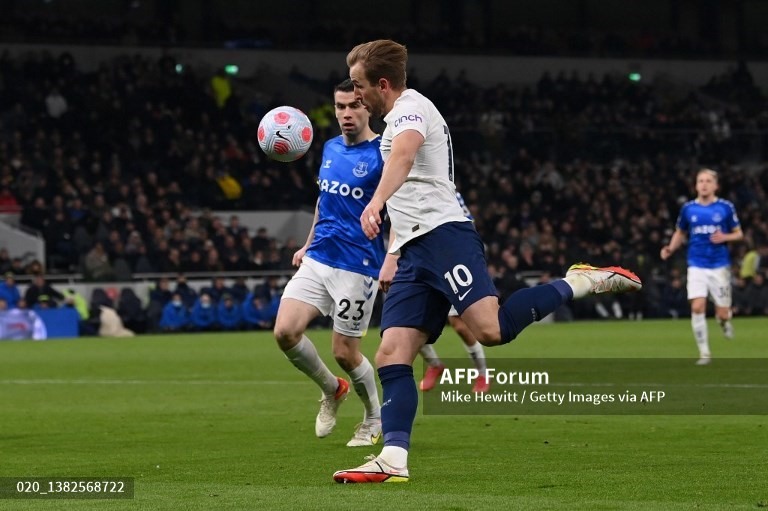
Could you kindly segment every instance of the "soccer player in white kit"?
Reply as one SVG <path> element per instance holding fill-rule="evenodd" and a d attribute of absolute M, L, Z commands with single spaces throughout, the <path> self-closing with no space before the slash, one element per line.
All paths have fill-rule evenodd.
<path fill-rule="evenodd" d="M 451 307 L 448 316 L 448 322 L 461 339 L 466 350 L 480 374 L 474 381 L 472 392 L 481 393 L 487 392 L 490 388 L 489 380 L 485 377 L 487 368 L 486 359 L 482 344 L 477 341 L 469 328 L 459 316 L 455 308 Z M 425 392 L 432 390 L 446 368 L 435 350 L 433 344 L 424 344 L 419 351 L 427 366 L 423 379 L 419 383 L 419 389 Z M 461 194 L 457 190 L 456 197 L 466 217 L 473 221 L 474 219 Z"/>
<path fill-rule="evenodd" d="M 662 247 L 660 255 L 663 261 L 667 259 L 688 240 L 687 263 L 687 293 L 691 308 L 691 325 L 699 352 L 698 365 L 708 365 L 711 360 L 706 314 L 706 298 L 710 295 L 715 305 L 715 315 L 727 339 L 732 339 L 734 334 L 731 318 L 732 293 L 730 268 L 731 264 L 727 243 L 743 239 L 743 234 L 734 204 L 715 195 L 718 189 L 718 174 L 712 169 L 701 169 L 696 176 L 696 199 L 688 202 L 681 208 L 674 233 L 668 245 Z"/>
<path fill-rule="evenodd" d="M 528 325 L 552 312 L 567 301 L 594 293 L 631 291 L 641 289 L 641 282 L 633 273 L 618 267 L 598 268 L 585 264 L 572 265 L 565 279 L 515 292 L 500 306 L 494 285 L 487 269 L 483 244 L 472 223 L 464 214 L 455 196 L 453 154 L 449 129 L 441 114 L 430 100 L 406 85 L 407 50 L 404 46 L 389 40 L 378 40 L 355 46 L 347 56 L 347 65 L 358 96 L 373 116 L 384 116 L 386 126 L 380 145 L 385 164 L 380 183 L 360 218 L 361 228 L 369 239 L 376 239 L 380 232 L 381 212 L 386 204 L 394 236 L 389 248 L 390 253 L 400 253 L 396 272 L 390 285 L 382 316 L 382 340 L 376 355 L 379 377 L 383 388 L 382 427 L 384 446 L 380 454 L 359 467 L 337 471 L 332 478 L 339 483 L 407 482 L 409 478 L 407 463 L 411 432 L 417 409 L 418 397 L 412 364 L 423 344 L 436 341 L 442 331 L 449 308 L 454 306 L 477 340 L 487 347 L 510 342 Z"/>
<path fill-rule="evenodd" d="M 337 410 L 349 392 L 349 383 L 343 378 L 335 376 L 321 359 L 314 345 L 305 334 L 308 324 L 320 314 L 333 316 L 332 346 L 335 359 L 350 377 L 353 387 L 364 405 L 364 416 L 347 447 L 373 445 L 379 441 L 381 434 L 380 405 L 373 367 L 359 349 L 362 336 L 369 324 L 378 286 L 378 276 L 385 257 L 383 240 L 370 240 L 359 230 L 359 215 L 372 196 L 380 177 L 383 164 L 379 149 L 380 138 L 369 128 L 370 115 L 355 96 L 351 82 L 345 79 L 334 91 L 335 112 L 342 134 L 325 142 L 318 180 L 320 192 L 312 228 L 305 244 L 293 255 L 293 264 L 300 267 L 286 287 L 282 296 L 274 330 L 276 341 L 288 359 L 322 389 L 320 410 L 316 418 L 316 436 L 322 438 L 330 434 L 335 427 Z"/>

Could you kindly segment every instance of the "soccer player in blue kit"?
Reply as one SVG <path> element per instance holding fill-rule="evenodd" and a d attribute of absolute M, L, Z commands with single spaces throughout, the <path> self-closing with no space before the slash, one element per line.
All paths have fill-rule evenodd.
<path fill-rule="evenodd" d="M 711 359 L 706 318 L 706 305 L 708 294 L 715 302 L 715 315 L 727 339 L 733 339 L 734 333 L 731 318 L 732 295 L 731 290 L 730 255 L 726 242 L 741 240 L 743 235 L 734 204 L 715 195 L 718 189 L 718 174 L 712 169 L 701 169 L 696 176 L 696 199 L 684 204 L 677 220 L 676 229 L 668 245 L 662 247 L 660 257 L 666 261 L 688 238 L 687 263 L 687 293 L 691 308 L 691 321 L 693 333 L 699 352 L 698 365 L 708 365 Z"/>
<path fill-rule="evenodd" d="M 342 134 L 325 142 L 318 180 L 320 192 L 312 228 L 305 244 L 293 255 L 293 264 L 300 267 L 287 285 L 282 296 L 274 330 L 276 341 L 290 362 L 316 383 L 322 390 L 320 410 L 316 418 L 316 435 L 321 438 L 330 434 L 335 427 L 337 410 L 349 392 L 349 382 L 334 375 L 319 356 L 315 347 L 305 333 L 310 322 L 320 314 L 333 316 L 332 348 L 335 359 L 350 377 L 354 389 L 364 404 L 365 415 L 347 446 L 363 446 L 377 444 L 381 435 L 380 405 L 373 367 L 360 350 L 361 337 L 367 329 L 378 287 L 379 272 L 386 255 L 383 241 L 379 239 L 369 240 L 359 228 L 359 218 L 366 204 L 370 201 L 381 176 L 383 163 L 379 148 L 380 139 L 369 127 L 370 114 L 356 97 L 350 80 L 345 80 L 334 89 L 335 112 Z"/>
<path fill-rule="evenodd" d="M 528 325 L 552 312 L 564 302 L 590 294 L 639 290 L 642 282 L 633 273 L 618 267 L 598 268 L 585 264 L 572 265 L 565 279 L 518 291 L 500 306 L 495 287 L 488 272 L 483 244 L 471 221 L 465 216 L 455 196 L 452 144 L 447 123 L 431 101 L 406 85 L 407 50 L 404 46 L 389 40 L 378 40 L 355 46 L 346 57 L 356 94 L 373 116 L 383 116 L 386 126 L 380 144 L 385 164 L 380 183 L 360 218 L 361 229 L 370 240 L 380 235 L 381 212 L 386 203 L 392 231 L 389 252 L 401 254 L 384 305 L 382 321 L 382 340 L 375 357 L 383 390 L 382 422 L 384 445 L 381 453 L 359 467 L 337 471 L 332 477 L 339 483 L 405 482 L 410 478 L 407 463 L 418 398 L 412 364 L 422 345 L 436 341 L 441 333 L 449 308 L 453 306 L 479 342 L 487 346 L 509 343 Z"/>

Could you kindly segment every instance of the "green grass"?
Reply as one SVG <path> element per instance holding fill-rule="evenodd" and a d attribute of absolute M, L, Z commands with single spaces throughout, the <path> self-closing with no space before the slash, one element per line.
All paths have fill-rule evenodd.
<path fill-rule="evenodd" d="M 534 509 L 638 509 L 685 510 L 756 509 L 768 506 L 768 419 L 762 416 L 426 416 L 417 416 L 410 462 L 411 482 L 397 485 L 336 485 L 331 482 L 332 471 L 356 465 L 376 450 L 344 447 L 363 410 L 353 395 L 341 409 L 336 433 L 321 441 L 313 436 L 318 390 L 286 361 L 267 332 L 34 342 L 0 342 L 0 477 L 51 476 L 135 477 L 134 500 L 3 500 L 0 509 L 296 510 L 409 509 L 425 510 Z M 695 349 L 688 320 L 535 325 L 512 344 L 487 351 L 490 357 L 694 357 Z M 709 325 L 714 357 L 765 358 L 768 319 L 738 320 L 736 341 L 723 341 L 714 322 Z M 456 335 L 448 329 L 436 348 L 445 357 L 466 356 Z M 329 332 L 310 332 L 324 357 L 329 353 Z M 378 337 L 373 333 L 363 345 L 367 354 L 374 354 Z"/>

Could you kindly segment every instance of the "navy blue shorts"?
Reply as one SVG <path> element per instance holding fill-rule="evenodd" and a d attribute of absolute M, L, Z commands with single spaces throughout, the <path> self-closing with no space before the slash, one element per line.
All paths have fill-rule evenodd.
<path fill-rule="evenodd" d="M 483 244 L 472 222 L 451 222 L 440 226 L 426 234 L 412 240 L 402 247 L 397 270 L 384 302 L 381 328 L 382 332 L 390 327 L 413 327 L 429 333 L 429 343 L 435 342 L 441 333 L 451 306 L 455 307 L 460 315 L 473 303 L 488 296 L 497 296 L 496 288 L 488 273 Z"/>

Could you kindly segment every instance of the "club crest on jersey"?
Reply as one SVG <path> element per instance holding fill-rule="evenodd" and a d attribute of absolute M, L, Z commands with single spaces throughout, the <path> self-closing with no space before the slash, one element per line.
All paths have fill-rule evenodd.
<path fill-rule="evenodd" d="M 353 174 L 355 177 L 362 178 L 368 174 L 368 163 L 363 161 L 359 161 L 353 169 Z"/>
<path fill-rule="evenodd" d="M 324 168 L 330 168 L 332 161 L 332 159 L 327 159 L 324 164 L 323 167 Z"/>
<path fill-rule="evenodd" d="M 721 222 L 722 220 L 722 216 L 718 213 L 714 213 L 712 217 L 713 222 Z"/>
<path fill-rule="evenodd" d="M 696 222 L 698 219 L 696 215 L 693 215 L 691 219 L 692 222 Z"/>

